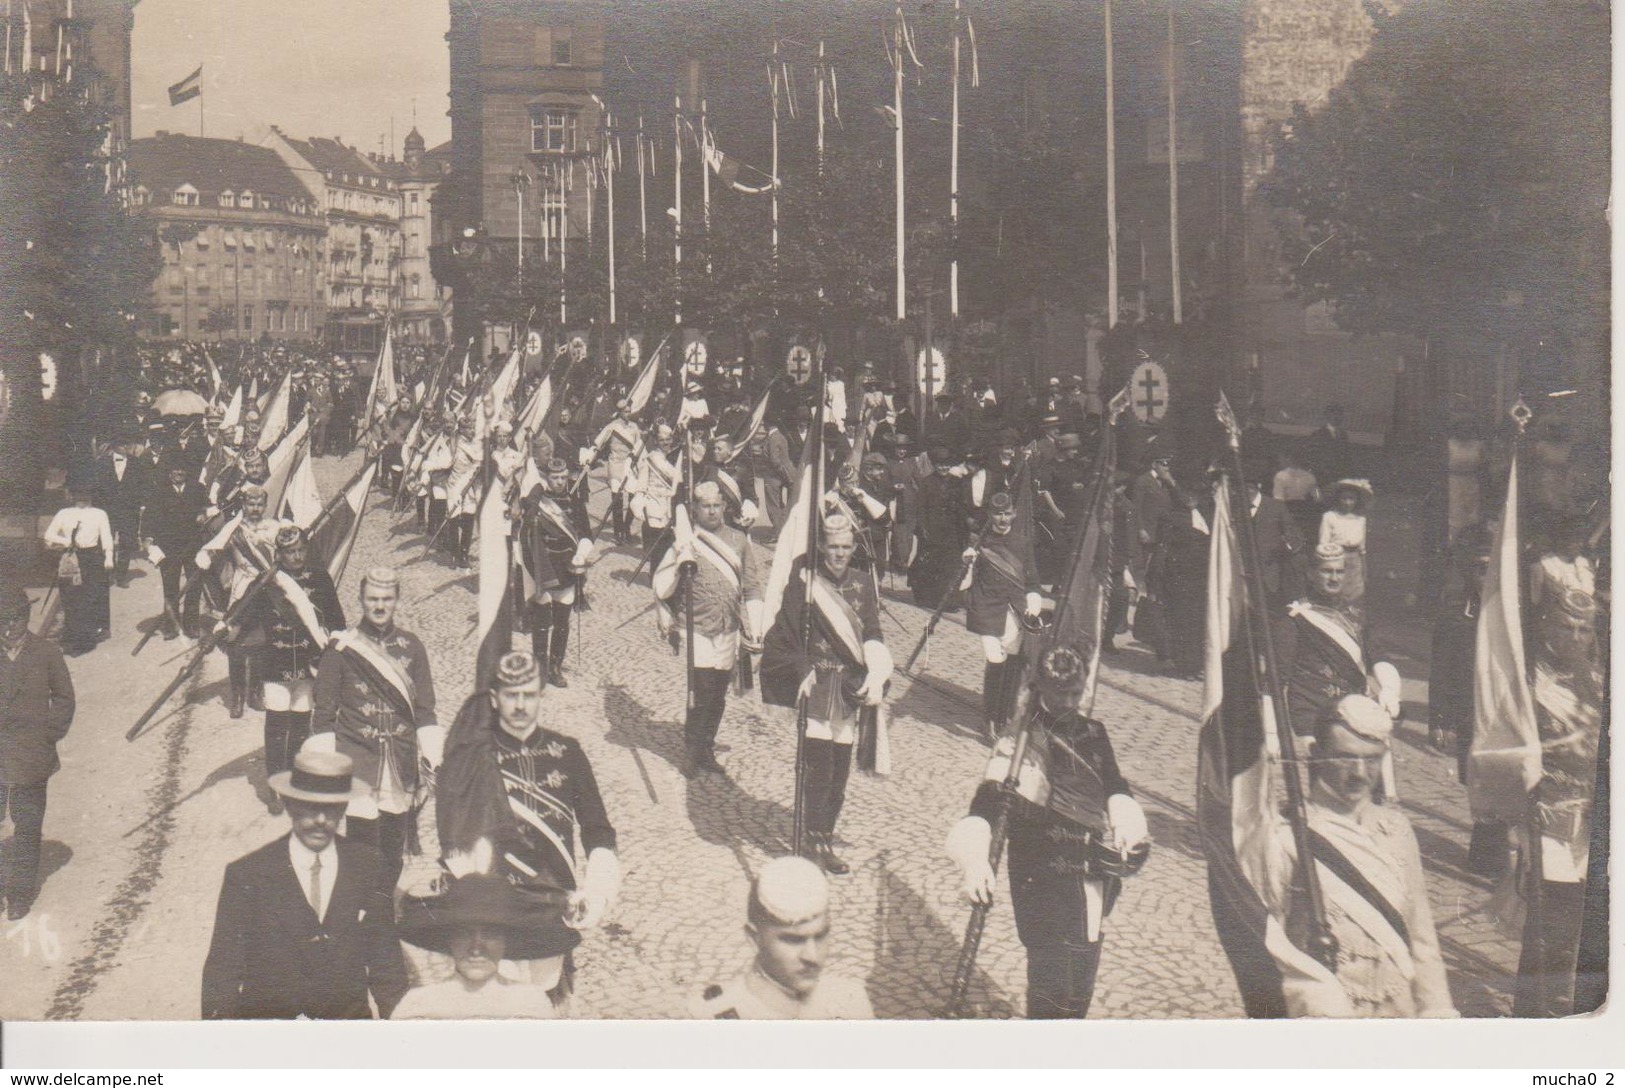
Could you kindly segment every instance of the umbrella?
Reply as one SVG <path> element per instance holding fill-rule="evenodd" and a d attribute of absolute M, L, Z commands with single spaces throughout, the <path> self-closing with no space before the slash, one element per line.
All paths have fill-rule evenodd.
<path fill-rule="evenodd" d="M 201 395 L 193 391 L 184 389 L 172 389 L 158 395 L 153 404 L 154 413 L 163 416 L 192 416 L 203 415 L 207 408 L 207 403 Z"/>

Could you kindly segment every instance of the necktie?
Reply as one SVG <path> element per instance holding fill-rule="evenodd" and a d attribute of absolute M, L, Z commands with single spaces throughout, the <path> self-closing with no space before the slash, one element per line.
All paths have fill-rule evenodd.
<path fill-rule="evenodd" d="M 310 880 L 309 899 L 312 908 L 320 921 L 322 912 L 321 907 L 322 892 L 321 887 L 321 857 L 318 853 L 314 858 L 310 870 Z"/>

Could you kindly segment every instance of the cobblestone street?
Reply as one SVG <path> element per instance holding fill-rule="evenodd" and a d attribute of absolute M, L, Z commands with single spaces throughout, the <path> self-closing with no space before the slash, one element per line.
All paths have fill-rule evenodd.
<path fill-rule="evenodd" d="M 180 665 L 183 642 L 152 642 L 132 661 L 135 623 L 159 610 L 158 578 L 151 572 L 114 597 L 115 639 L 70 665 L 80 692 L 80 713 L 62 748 L 64 770 L 52 783 L 44 888 L 33 915 L 0 935 L 0 1018 L 197 1018 L 200 975 L 224 864 L 286 831 L 287 821 L 266 811 L 259 714 L 231 721 L 222 703 L 226 662 L 218 654 L 146 734 L 126 745 L 123 732 Z M 742 931 L 749 873 L 789 847 L 794 727 L 751 694 L 731 698 L 718 740 L 728 777 L 680 775 L 683 663 L 657 635 L 646 576 L 630 580 L 642 551 L 610 547 L 590 574 L 591 605 L 570 647 L 568 690 L 546 689 L 543 721 L 581 740 L 594 766 L 619 836 L 625 879 L 617 909 L 579 950 L 575 1016 L 641 1018 L 676 1015 L 693 989 L 737 972 L 751 955 Z M 894 774 L 882 780 L 855 771 L 837 834 L 854 872 L 835 879 L 831 970 L 864 978 L 878 1016 L 916 1019 L 941 1014 L 969 911 L 941 845 L 950 826 L 964 814 L 987 757 L 978 726 L 981 661 L 979 644 L 950 616 L 940 625 L 915 679 L 898 676 L 891 697 Z M 1110 919 L 1092 1016 L 1123 1018 L 1237 1017 L 1242 1009 L 1229 968 L 1214 935 L 1192 810 L 1200 684 L 1159 675 L 1152 655 L 1133 643 L 1107 661 L 1096 709 L 1148 814 L 1155 845 L 1144 873 L 1128 881 Z M 1426 666 L 1401 656 L 1407 703 L 1395 753 L 1402 803 L 1418 831 L 1455 999 L 1465 1016 L 1505 1015 L 1517 951 L 1486 911 L 1492 888 L 1464 871 L 1470 820 L 1452 760 L 1426 747 Z M 353 622 L 359 576 L 374 564 L 398 564 L 403 585 L 399 624 L 421 635 L 429 650 L 444 725 L 470 691 L 475 652 L 475 575 L 424 555 L 426 540 L 375 494 L 339 593 Z M 1018 1016 L 1024 1007 L 1025 958 L 1003 893 L 988 922 L 974 995 L 982 1016 Z M 899 586 L 885 593 L 884 630 L 900 663 L 928 618 Z M 426 856 L 408 867 L 408 881 L 433 875 L 433 819 L 429 811 L 419 823 Z M 357 466 L 354 457 L 318 461 L 317 474 L 327 495 Z"/>

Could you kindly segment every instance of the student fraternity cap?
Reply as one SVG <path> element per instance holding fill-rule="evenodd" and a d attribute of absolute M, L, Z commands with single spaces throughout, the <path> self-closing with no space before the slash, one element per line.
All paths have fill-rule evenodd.
<path fill-rule="evenodd" d="M 294 524 L 285 524 L 278 530 L 275 540 L 276 548 L 288 548 L 299 544 L 308 543 L 308 535 L 304 529 Z"/>
<path fill-rule="evenodd" d="M 1570 617 L 1583 620 L 1594 619 L 1599 608 L 1593 596 L 1580 589 L 1571 588 L 1564 591 L 1557 598 L 1558 610 Z"/>
<path fill-rule="evenodd" d="M 797 925 L 823 915 L 828 909 L 828 883 L 821 868 L 804 858 L 789 856 L 774 859 L 763 866 L 754 883 L 752 894 L 759 911 L 780 925 Z"/>
<path fill-rule="evenodd" d="M 498 662 L 495 678 L 498 687 L 521 687 L 538 680 L 540 676 L 538 663 L 533 654 L 523 651 L 517 651 L 504 655 Z"/>
<path fill-rule="evenodd" d="M 547 462 L 545 469 L 546 474 L 551 475 L 556 475 L 568 473 L 569 469 L 568 464 L 561 458 L 554 457 Z"/>
<path fill-rule="evenodd" d="M 1334 707 L 1331 714 L 1337 725 L 1364 740 L 1375 743 L 1387 743 L 1392 735 L 1394 726 L 1392 719 L 1376 701 L 1365 695 L 1353 694 L 1343 697 Z"/>
<path fill-rule="evenodd" d="M 1011 512 L 1014 508 L 1014 503 L 1010 495 L 1004 492 L 1000 492 L 993 495 L 989 501 L 989 507 L 992 512 L 997 513 Z"/>
<path fill-rule="evenodd" d="M 1317 564 L 1324 565 L 1335 563 L 1341 565 L 1345 560 L 1345 554 L 1342 546 L 1332 543 L 1326 543 L 1315 546 L 1315 557 Z"/>
<path fill-rule="evenodd" d="M 385 589 L 398 590 L 399 584 L 398 572 L 393 568 L 385 566 L 380 566 L 368 570 L 364 576 L 361 583 L 364 590 L 369 586 L 375 589 Z"/>
<path fill-rule="evenodd" d="M 849 534 L 853 532 L 853 526 L 851 521 L 846 515 L 837 513 L 826 517 L 822 523 L 823 532 L 826 537 L 841 534 Z"/>

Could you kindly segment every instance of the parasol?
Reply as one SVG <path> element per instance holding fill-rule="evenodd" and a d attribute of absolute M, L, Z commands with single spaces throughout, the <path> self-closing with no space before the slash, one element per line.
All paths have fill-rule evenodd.
<path fill-rule="evenodd" d="M 163 416 L 192 416 L 203 415 L 207 408 L 207 403 L 201 395 L 193 391 L 184 389 L 172 389 L 158 395 L 153 404 L 153 409 L 156 414 Z"/>

